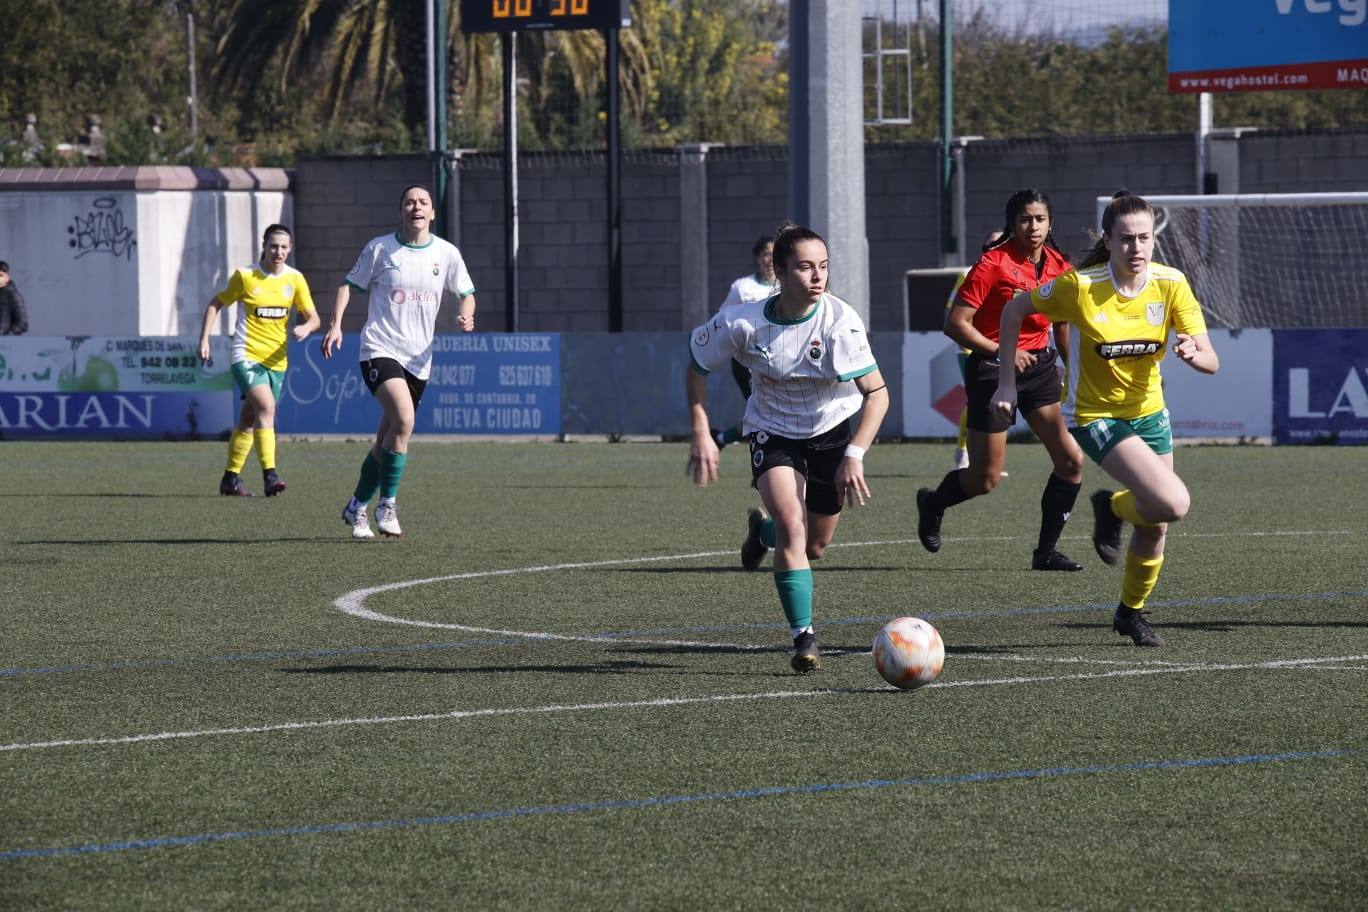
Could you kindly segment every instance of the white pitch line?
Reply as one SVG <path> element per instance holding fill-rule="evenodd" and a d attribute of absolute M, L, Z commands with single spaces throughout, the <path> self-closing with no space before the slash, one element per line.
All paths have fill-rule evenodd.
<path fill-rule="evenodd" d="M 714 703 L 799 698 L 870 692 L 870 690 L 821 689 L 794 691 L 776 691 L 752 694 L 726 694 L 709 696 L 578 704 L 555 704 L 536 707 L 490 708 L 434 713 L 279 723 L 265 725 L 166 732 L 130 736 L 12 743 L 0 746 L 0 752 L 141 743 L 209 737 L 255 734 L 328 728 L 420 722 L 450 721 L 488 717 L 636 709 Z M 1048 683 L 1196 672 L 1213 672 L 1264 669 L 1312 669 L 1325 664 L 1368 660 L 1368 655 L 1354 655 L 1276 660 L 1255 663 L 1209 664 L 1168 667 L 1130 668 L 1110 671 L 1051 676 L 1033 676 L 980 680 L 937 682 L 928 685 L 923 689 L 939 689 Z"/>
<path fill-rule="evenodd" d="M 384 614 L 365 607 L 365 601 L 372 595 L 436 583 L 514 575 L 676 561 L 734 555 L 735 549 L 569 563 L 470 572 L 410 580 L 353 590 L 334 600 L 333 605 L 343 612 L 362 619 L 424 628 L 458 630 L 474 633 L 539 640 L 613 643 L 642 645 L 727 648 L 742 650 L 760 650 L 770 648 L 756 645 L 682 640 L 632 639 L 608 636 L 551 634 L 545 632 L 512 630 L 402 618 Z M 1174 537 L 1252 537 L 1338 535 L 1352 534 L 1347 530 L 1295 530 L 1291 531 L 1256 531 L 1232 533 L 1191 533 Z M 903 539 L 834 543 L 830 547 L 841 548 L 902 545 L 918 542 L 911 538 Z M 946 538 L 947 542 L 1013 541 L 1019 536 Z"/>

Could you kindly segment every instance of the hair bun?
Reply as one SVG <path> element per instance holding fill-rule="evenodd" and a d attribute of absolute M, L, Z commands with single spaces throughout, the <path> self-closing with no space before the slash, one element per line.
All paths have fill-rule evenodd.
<path fill-rule="evenodd" d="M 1122 188 L 1113 193 L 1112 200 L 1133 195 L 1128 189 Z"/>

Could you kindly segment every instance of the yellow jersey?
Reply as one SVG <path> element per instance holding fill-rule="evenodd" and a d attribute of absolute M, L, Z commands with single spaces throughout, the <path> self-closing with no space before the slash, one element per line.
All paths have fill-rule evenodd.
<path fill-rule="evenodd" d="M 258 265 L 234 270 L 225 289 L 216 294 L 217 301 L 226 306 L 236 303 L 240 304 L 235 326 L 232 359 L 234 364 L 249 360 L 271 370 L 284 370 L 287 365 L 287 331 L 292 307 L 305 314 L 311 314 L 315 308 L 308 285 L 302 273 L 287 265 L 281 275 L 269 275 Z"/>
<path fill-rule="evenodd" d="M 1116 290 L 1108 263 L 1063 274 L 1030 293 L 1035 309 L 1053 321 L 1070 324 L 1071 351 L 1063 410 L 1067 422 L 1077 427 L 1101 418 L 1135 419 L 1156 413 L 1165 408 L 1159 364 L 1165 356 L 1170 329 L 1190 335 L 1206 334 L 1207 328 L 1200 307 L 1184 275 L 1177 269 L 1151 262 L 1146 284 L 1134 298 L 1122 297 Z"/>
<path fill-rule="evenodd" d="M 967 271 L 960 273 L 956 278 L 944 308 L 948 311 L 953 307 L 957 294 L 967 278 L 968 274 Z M 972 349 L 961 347 L 958 352 L 962 355 L 967 355 L 972 353 Z M 961 367 L 963 367 L 963 359 L 961 359 Z"/>

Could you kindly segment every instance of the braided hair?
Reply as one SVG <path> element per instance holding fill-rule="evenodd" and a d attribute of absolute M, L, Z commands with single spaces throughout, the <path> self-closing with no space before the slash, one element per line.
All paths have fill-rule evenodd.
<path fill-rule="evenodd" d="M 1051 227 L 1046 231 L 1045 244 L 1061 255 L 1066 262 L 1071 262 L 1071 258 L 1057 243 L 1053 234 L 1053 212 L 1049 197 L 1041 191 L 1031 188 L 1018 191 L 1008 198 L 1005 208 L 1005 225 L 1000 239 L 985 249 L 994 249 L 1005 244 L 1014 237 L 1014 224 L 1029 204 L 1038 203 L 1044 205 L 1050 220 Z"/>

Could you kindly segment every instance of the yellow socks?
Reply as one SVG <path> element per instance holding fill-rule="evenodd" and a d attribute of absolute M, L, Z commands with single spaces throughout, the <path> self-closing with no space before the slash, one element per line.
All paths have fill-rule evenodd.
<path fill-rule="evenodd" d="M 1127 552 L 1121 595 L 1122 604 L 1136 610 L 1142 609 L 1146 600 L 1156 585 L 1164 559 L 1162 555 L 1154 558 L 1143 558 L 1130 551 Z"/>
<path fill-rule="evenodd" d="M 253 432 L 235 429 L 230 437 L 229 446 L 229 454 L 226 466 L 226 471 L 235 474 L 240 474 L 250 452 L 252 448 L 254 439 Z"/>
<path fill-rule="evenodd" d="M 1134 494 L 1129 490 L 1122 490 L 1113 494 L 1110 501 L 1112 512 L 1118 517 L 1134 526 L 1147 527 L 1153 527 L 1155 524 L 1143 519 L 1138 512 Z"/>
<path fill-rule="evenodd" d="M 263 471 L 271 470 L 276 468 L 276 440 L 273 428 L 263 428 L 252 431 L 258 451 L 258 457 Z"/>

